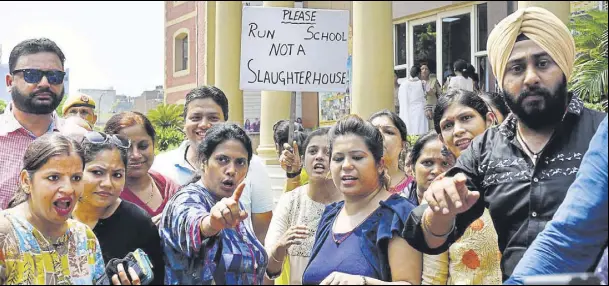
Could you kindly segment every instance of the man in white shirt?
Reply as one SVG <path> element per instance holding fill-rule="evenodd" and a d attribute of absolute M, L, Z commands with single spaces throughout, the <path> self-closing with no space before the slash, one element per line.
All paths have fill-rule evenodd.
<path fill-rule="evenodd" d="M 198 171 L 196 159 L 197 152 L 196 148 L 203 140 L 208 129 L 214 124 L 226 122 L 228 118 L 228 101 L 224 93 L 218 88 L 211 86 L 202 86 L 192 90 L 187 94 L 184 112 L 184 130 L 188 140 L 184 141 L 177 149 L 156 156 L 152 169 L 170 178 L 182 185 L 190 183 Z M 274 204 L 270 178 L 262 161 L 258 156 L 253 155 L 250 164 L 248 174 L 244 182 L 246 186 L 240 201 L 250 215 L 247 220 L 254 230 L 259 240 L 263 243 L 271 220 Z"/>

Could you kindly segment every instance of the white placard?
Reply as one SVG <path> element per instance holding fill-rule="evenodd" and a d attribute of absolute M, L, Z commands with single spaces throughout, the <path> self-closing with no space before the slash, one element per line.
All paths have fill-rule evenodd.
<path fill-rule="evenodd" d="M 261 7 L 247 7 L 243 7 L 241 46 L 240 89 L 245 90 L 252 90 L 330 92 L 346 92 L 349 80 L 347 72 L 349 11 L 293 8 Z"/>

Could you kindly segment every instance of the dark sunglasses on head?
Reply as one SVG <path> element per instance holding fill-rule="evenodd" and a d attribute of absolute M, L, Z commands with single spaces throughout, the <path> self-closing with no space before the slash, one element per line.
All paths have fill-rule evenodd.
<path fill-rule="evenodd" d="M 103 133 L 95 131 L 88 131 L 84 136 L 83 141 L 86 140 L 91 143 L 99 145 L 109 142 L 114 145 L 120 148 L 127 149 L 131 148 L 131 142 L 127 139 L 121 136 L 114 135 L 110 135 Z"/>
<path fill-rule="evenodd" d="M 62 84 L 66 73 L 62 71 L 56 70 L 51 70 L 45 71 L 37 69 L 18 69 L 13 71 L 12 75 L 15 75 L 16 73 L 23 72 L 23 77 L 26 82 L 32 84 L 36 84 L 41 81 L 43 76 L 45 76 L 50 84 L 55 85 Z"/>

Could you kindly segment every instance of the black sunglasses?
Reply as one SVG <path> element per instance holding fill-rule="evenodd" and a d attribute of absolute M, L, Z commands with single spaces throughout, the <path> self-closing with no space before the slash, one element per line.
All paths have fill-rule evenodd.
<path fill-rule="evenodd" d="M 15 75 L 16 73 L 23 72 L 24 80 L 28 83 L 32 84 L 36 84 L 41 81 L 43 76 L 45 76 L 50 84 L 55 85 L 62 84 L 66 73 L 62 71 L 56 70 L 51 70 L 45 71 L 37 69 L 17 69 L 12 72 L 12 75 Z"/>
<path fill-rule="evenodd" d="M 127 149 L 131 148 L 131 142 L 127 139 L 121 136 L 114 135 L 110 135 L 103 133 L 95 131 L 88 131 L 84 136 L 82 141 L 86 140 L 91 143 L 99 145 L 109 142 L 114 145 L 120 148 Z"/>

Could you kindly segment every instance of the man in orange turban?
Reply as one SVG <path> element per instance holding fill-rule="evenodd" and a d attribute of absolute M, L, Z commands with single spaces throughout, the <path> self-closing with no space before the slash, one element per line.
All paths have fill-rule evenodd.
<path fill-rule="evenodd" d="M 575 58 L 575 46 L 573 38 L 569 30 L 562 21 L 549 11 L 538 7 L 530 7 L 525 9 L 521 9 L 502 20 L 490 33 L 487 44 L 488 56 L 493 72 L 504 95 L 504 99 L 514 114 L 528 127 L 534 130 L 549 129 L 562 120 L 567 110 L 567 105 L 571 99 L 567 92 L 567 82 L 572 72 Z"/>
<path fill-rule="evenodd" d="M 504 99 L 512 112 L 499 127 L 489 129 L 483 134 L 473 139 L 468 148 L 462 153 L 454 167 L 447 171 L 443 179 L 434 180 L 423 196 L 428 205 L 421 205 L 411 212 L 402 236 L 416 249 L 427 254 L 438 254 L 447 250 L 450 245 L 463 235 L 468 226 L 483 214 L 486 207 L 490 211 L 498 237 L 498 245 L 502 254 L 501 268 L 504 280 L 509 277 L 527 249 L 552 218 L 565 198 L 568 189 L 574 180 L 582 160 L 598 127 L 607 115 L 584 108 L 583 103 L 578 97 L 567 91 L 567 81 L 571 75 L 575 56 L 574 41 L 567 27 L 555 15 L 542 8 L 531 7 L 519 10 L 505 18 L 492 31 L 487 41 L 488 58 L 503 94 Z"/>

